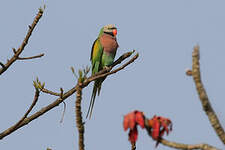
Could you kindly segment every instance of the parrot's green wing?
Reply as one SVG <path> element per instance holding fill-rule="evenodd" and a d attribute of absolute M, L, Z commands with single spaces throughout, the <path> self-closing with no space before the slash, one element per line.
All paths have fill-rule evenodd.
<path fill-rule="evenodd" d="M 91 56 L 90 60 L 91 58 L 92 66 L 92 75 L 93 75 L 99 71 L 100 70 L 99 66 L 100 68 L 103 51 L 103 48 L 100 42 L 100 40 L 98 37 L 94 42 L 92 46 Z"/>
<path fill-rule="evenodd" d="M 92 66 L 92 75 L 93 75 L 100 71 L 102 68 L 101 59 L 102 61 L 103 48 L 100 42 L 100 40 L 98 37 L 93 44 L 92 47 L 91 56 L 90 60 L 91 58 Z M 93 90 L 90 103 L 89 106 L 86 118 L 89 116 L 90 119 L 91 117 L 91 116 L 94 104 L 97 91 L 101 89 L 101 85 L 102 81 L 99 79 L 95 81 Z"/>

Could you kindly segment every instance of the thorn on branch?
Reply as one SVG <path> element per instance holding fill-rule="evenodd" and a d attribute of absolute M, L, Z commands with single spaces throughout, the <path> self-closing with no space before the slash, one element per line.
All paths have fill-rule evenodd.
<path fill-rule="evenodd" d="M 60 98 L 63 98 L 63 91 L 64 93 L 63 88 L 60 88 L 60 93 L 61 91 L 60 96 Z"/>
<path fill-rule="evenodd" d="M 15 48 L 12 48 L 12 49 L 14 53 L 15 55 L 16 53 L 17 52 Z"/>
<path fill-rule="evenodd" d="M 192 76 L 192 70 L 188 69 L 186 71 L 186 75 L 188 76 Z"/>

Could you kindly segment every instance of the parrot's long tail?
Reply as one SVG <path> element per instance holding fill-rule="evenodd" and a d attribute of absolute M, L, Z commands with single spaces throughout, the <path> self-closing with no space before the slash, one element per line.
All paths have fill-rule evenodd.
<path fill-rule="evenodd" d="M 89 115 L 89 119 L 91 119 L 91 117 L 94 105 L 97 92 L 98 90 L 98 96 L 100 93 L 101 88 L 102 80 L 96 80 L 94 84 L 93 90 L 92 93 L 91 99 L 88 110 L 86 117 L 87 119 Z"/>

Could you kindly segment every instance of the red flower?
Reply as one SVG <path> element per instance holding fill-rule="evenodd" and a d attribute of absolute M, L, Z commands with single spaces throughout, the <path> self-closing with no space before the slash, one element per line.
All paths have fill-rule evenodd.
<path fill-rule="evenodd" d="M 150 129 L 150 135 L 151 135 L 153 139 L 157 141 L 156 146 L 159 144 L 160 139 L 161 139 L 165 132 L 166 132 L 168 136 L 170 130 L 171 132 L 172 130 L 172 121 L 171 123 L 170 119 L 158 116 L 154 116 L 153 118 L 148 121 Z"/>
<path fill-rule="evenodd" d="M 134 129 L 130 129 L 129 134 L 129 141 L 132 143 L 136 143 L 136 142 L 138 135 L 138 131 L 136 126 L 135 125 Z"/>
<path fill-rule="evenodd" d="M 146 119 L 143 113 L 144 112 L 141 112 L 136 110 L 124 116 L 123 126 L 125 131 L 130 128 L 129 133 L 129 141 L 133 144 L 135 144 L 137 140 L 138 136 L 137 124 L 138 125 L 143 129 L 145 127 L 151 137 L 158 142 L 156 142 L 156 147 L 157 147 L 165 132 L 167 133 L 167 136 L 171 130 L 172 132 L 172 123 L 170 119 L 159 116 L 155 116 L 151 119 Z"/>
<path fill-rule="evenodd" d="M 142 129 L 143 128 L 145 127 L 144 124 L 144 116 L 143 112 L 141 112 L 136 110 L 124 116 L 123 126 L 125 131 L 129 128 L 130 128 L 129 135 L 129 140 L 131 143 L 135 143 L 136 141 L 138 136 L 137 125 L 140 125 Z"/>

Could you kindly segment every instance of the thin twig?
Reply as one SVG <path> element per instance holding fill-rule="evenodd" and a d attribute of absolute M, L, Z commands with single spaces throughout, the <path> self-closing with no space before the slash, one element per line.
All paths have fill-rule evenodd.
<path fill-rule="evenodd" d="M 185 144 L 174 142 L 169 141 L 164 139 L 161 139 L 160 142 L 162 144 L 169 147 L 177 149 L 192 150 L 198 150 L 196 149 L 205 150 L 220 150 L 208 144 L 203 144 L 205 143 L 201 144 L 197 144 L 193 145 L 189 144 Z"/>
<path fill-rule="evenodd" d="M 63 94 L 63 96 L 61 99 L 60 97 L 58 98 L 53 102 L 45 107 L 42 108 L 38 111 L 30 116 L 26 118 L 16 127 L 14 131 L 10 130 L 15 127 L 11 126 L 13 127 L 10 127 L 1 133 L 0 134 L 0 140 L 2 139 L 16 130 L 26 125 L 32 121 L 32 120 L 36 119 L 50 110 L 56 107 L 57 106 L 70 96 L 75 93 L 78 86 L 77 84 L 76 86 L 71 89 Z M 94 74 L 94 76 L 91 76 L 85 80 L 84 81 L 81 86 L 80 84 L 79 86 L 83 88 L 82 89 L 86 87 L 91 82 L 102 77 L 105 77 L 114 73 L 110 73 L 113 72 L 115 73 L 119 71 L 120 70 L 116 71 L 115 70 L 107 73 L 101 73 L 104 75 L 99 74 L 99 75 L 97 78 Z M 127 65 L 122 68 L 124 68 L 138 58 L 138 55 L 136 55 L 128 62 L 130 63 L 126 63 Z M 114 66 L 117 65 L 116 63 Z M 60 96 L 60 93 L 59 95 L 56 96 Z M 118 59 L 117 61 L 119 62 Z"/>
<path fill-rule="evenodd" d="M 39 58 L 45 55 L 44 54 L 44 53 L 34 56 L 28 57 L 18 57 L 18 60 L 27 60 L 32 59 Z"/>
<path fill-rule="evenodd" d="M 58 96 L 62 96 L 61 93 L 57 93 L 49 90 L 45 88 L 40 88 L 41 92 L 43 92 L 51 95 Z"/>
<path fill-rule="evenodd" d="M 64 92 L 62 87 L 61 89 L 60 87 L 60 98 L 64 97 L 63 96 L 63 92 Z"/>
<path fill-rule="evenodd" d="M 14 53 L 15 55 L 16 53 L 17 52 L 15 48 L 12 48 L 12 49 Z"/>
<path fill-rule="evenodd" d="M 223 128 L 220 123 L 218 118 L 211 105 L 205 89 L 201 80 L 200 68 L 199 57 L 199 46 L 195 46 L 192 55 L 192 73 L 193 79 L 196 87 L 197 93 L 198 91 L 199 98 L 202 104 L 203 109 L 208 117 L 209 120 L 216 133 L 219 137 L 221 141 L 225 144 L 225 133 Z"/>
<path fill-rule="evenodd" d="M 35 89 L 35 94 L 34 99 L 31 105 L 27 111 L 24 115 L 18 122 L 16 125 L 16 126 L 20 124 L 28 115 L 36 104 L 38 100 L 40 91 L 37 89 Z"/>
<path fill-rule="evenodd" d="M 136 50 L 132 50 L 132 51 L 126 53 L 120 56 L 111 66 L 113 67 L 118 64 L 119 64 L 124 60 L 132 55 L 135 51 Z"/>
<path fill-rule="evenodd" d="M 116 60 L 113 64 L 108 67 L 103 69 L 94 75 L 95 76 L 99 76 L 97 75 L 102 74 L 108 72 L 115 66 L 119 64 L 127 58 L 131 56 L 135 51 L 134 49 L 133 51 L 125 53 Z"/>
<path fill-rule="evenodd" d="M 76 109 L 75 108 L 76 118 L 76 124 L 78 129 L 79 137 L 79 150 L 84 150 L 84 127 L 82 119 L 81 105 L 82 95 L 82 88 L 79 86 L 77 86 L 76 99 L 75 107 Z M 76 84 L 79 85 L 79 84 L 80 83 Z"/>
<path fill-rule="evenodd" d="M 12 132 L 16 130 L 20 125 L 27 117 L 28 115 L 36 104 L 38 100 L 40 91 L 37 89 L 36 88 L 34 99 L 31 105 L 22 118 L 14 125 L 10 128 L 8 132 Z"/>
<path fill-rule="evenodd" d="M 32 33 L 35 27 L 42 16 L 43 14 L 43 9 L 40 8 L 33 22 L 30 26 L 26 35 L 26 36 L 23 41 L 19 48 L 17 50 L 13 49 L 14 53 L 14 54 L 4 66 L 6 67 L 2 67 L 0 70 L 0 75 L 6 71 L 18 58 L 19 56 L 22 52 L 27 44 Z"/>

